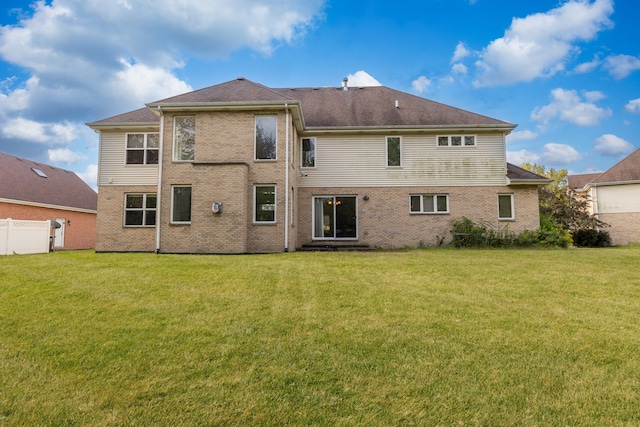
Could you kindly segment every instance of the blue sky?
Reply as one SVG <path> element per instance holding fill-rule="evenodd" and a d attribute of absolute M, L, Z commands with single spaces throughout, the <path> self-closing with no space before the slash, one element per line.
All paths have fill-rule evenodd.
<path fill-rule="evenodd" d="M 634 0 L 411 0 L 407 1 L 281 0 L 108 0 L 50 0 L 46 1 L 4 0 L 0 20 L 0 151 L 71 170 L 96 187 L 98 136 L 83 124 L 142 107 L 145 103 L 241 77 L 272 87 L 306 87 L 339 86 L 345 76 L 353 86 L 383 85 L 519 125 L 507 140 L 508 161 L 515 163 L 532 162 L 576 173 L 602 172 L 640 146 L 640 10 Z"/>

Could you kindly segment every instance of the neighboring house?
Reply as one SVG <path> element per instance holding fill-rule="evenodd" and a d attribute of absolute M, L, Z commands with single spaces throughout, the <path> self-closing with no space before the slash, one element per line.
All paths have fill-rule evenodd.
<path fill-rule="evenodd" d="M 96 233 L 97 194 L 73 172 L 2 153 L 0 153 L 0 218 L 11 218 L 17 220 L 55 220 L 62 226 L 55 230 L 54 247 L 58 249 L 87 249 L 95 247 Z"/>
<path fill-rule="evenodd" d="M 240 78 L 221 84 L 147 104 L 145 108 L 87 124 L 100 133 L 99 185 L 97 251 L 153 251 L 167 253 L 252 253 L 290 251 L 311 245 L 359 245 L 387 248 L 436 244 L 451 239 L 451 221 L 463 216 L 516 231 L 539 228 L 538 187 L 549 180 L 506 163 L 504 138 L 517 126 L 384 87 L 338 87 L 274 89 Z"/>
<path fill-rule="evenodd" d="M 640 242 L 640 149 L 638 149 L 603 173 L 574 175 L 568 176 L 568 186 L 578 194 L 585 197 L 588 202 L 589 212 L 611 227 L 607 229 L 614 245 L 625 245 L 631 242 Z"/>

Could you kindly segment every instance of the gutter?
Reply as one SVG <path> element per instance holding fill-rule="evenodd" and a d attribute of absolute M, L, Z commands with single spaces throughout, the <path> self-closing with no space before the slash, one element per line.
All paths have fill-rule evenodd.
<path fill-rule="evenodd" d="M 285 168 L 285 218 L 284 222 L 285 230 L 285 237 L 284 252 L 288 252 L 289 228 L 289 153 L 289 126 L 290 114 L 288 106 L 288 103 L 285 103 L 286 117 L 286 134 L 285 141 L 286 145 Z"/>
<path fill-rule="evenodd" d="M 158 186 L 156 201 L 156 254 L 160 253 L 161 233 L 161 223 L 160 219 L 161 215 L 161 204 L 162 196 L 161 198 L 162 182 L 163 162 L 164 140 L 164 134 L 165 116 L 160 106 L 157 106 L 160 117 L 160 132 L 159 151 L 158 174 L 158 181 L 157 188 Z"/>
<path fill-rule="evenodd" d="M 75 212 L 93 214 L 97 214 L 97 210 L 65 206 L 55 205 L 44 203 L 26 201 L 14 199 L 0 198 L 0 203 L 14 204 L 28 206 L 38 207 L 57 210 Z"/>
<path fill-rule="evenodd" d="M 429 131 L 452 132 L 473 130 L 492 131 L 497 131 L 506 132 L 505 135 L 509 134 L 517 125 L 508 124 L 510 125 L 462 125 L 458 126 L 446 125 L 428 125 L 424 126 L 408 125 L 391 125 L 377 126 L 343 127 L 333 126 L 323 127 L 319 126 L 315 127 L 306 127 L 302 136 L 311 135 L 315 135 L 319 133 L 332 134 L 346 134 L 369 133 L 375 132 L 382 133 L 387 133 L 391 131 L 413 133 Z"/>

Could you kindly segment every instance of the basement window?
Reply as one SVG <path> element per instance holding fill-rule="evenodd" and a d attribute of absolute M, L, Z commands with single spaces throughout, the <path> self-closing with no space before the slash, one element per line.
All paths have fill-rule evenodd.
<path fill-rule="evenodd" d="M 44 172 L 39 169 L 34 167 L 35 168 L 31 168 L 33 172 L 37 174 L 39 176 L 43 178 L 48 178 L 48 177 Z"/>

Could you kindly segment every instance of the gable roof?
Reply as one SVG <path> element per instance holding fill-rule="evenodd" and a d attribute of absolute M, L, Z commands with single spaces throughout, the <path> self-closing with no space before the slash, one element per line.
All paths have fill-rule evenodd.
<path fill-rule="evenodd" d="M 588 173 L 590 174 L 585 174 L 567 175 L 567 183 L 570 189 L 579 190 L 584 188 L 588 184 L 592 182 L 596 178 L 602 174 L 600 173 Z"/>
<path fill-rule="evenodd" d="M 142 109 L 87 124 L 94 128 L 114 126 L 120 124 L 136 124 L 137 120 L 158 123 L 158 119 L 151 116 L 158 109 L 248 108 L 253 105 L 257 107 L 270 106 L 280 108 L 287 104 L 295 110 L 294 120 L 305 130 L 344 130 L 365 128 L 434 129 L 484 128 L 511 131 L 516 125 L 453 107 L 382 86 L 353 88 L 334 87 L 314 88 L 270 88 L 243 78 L 239 78 L 227 82 L 153 102 L 147 104 L 147 112 Z"/>
<path fill-rule="evenodd" d="M 97 207 L 97 193 L 73 172 L 6 154 L 0 153 L 0 199 L 4 199 L 69 208 L 95 211 Z"/>
<path fill-rule="evenodd" d="M 590 186 L 618 184 L 632 182 L 640 182 L 640 148 L 636 150 L 606 171 L 600 174 L 588 174 L 572 175 L 568 176 L 569 187 L 576 189 L 585 189 Z"/>
<path fill-rule="evenodd" d="M 552 182 L 552 180 L 543 176 L 537 174 L 507 162 L 507 176 L 509 180 L 509 185 L 543 185 Z"/>
<path fill-rule="evenodd" d="M 289 98 L 300 100 L 305 115 L 307 128 L 391 127 L 503 127 L 511 129 L 516 126 L 509 123 L 473 113 L 406 93 L 382 86 L 371 86 L 354 88 L 311 88 L 275 89 Z"/>

